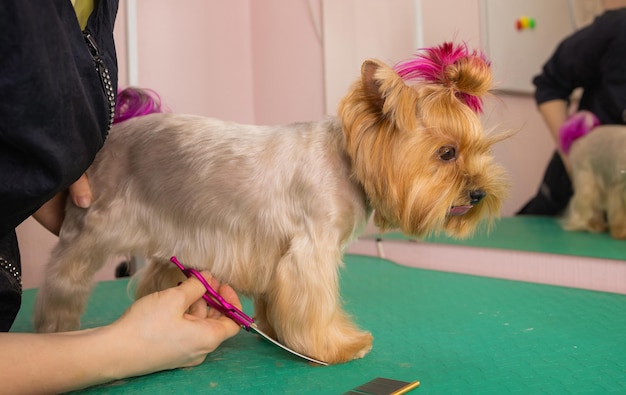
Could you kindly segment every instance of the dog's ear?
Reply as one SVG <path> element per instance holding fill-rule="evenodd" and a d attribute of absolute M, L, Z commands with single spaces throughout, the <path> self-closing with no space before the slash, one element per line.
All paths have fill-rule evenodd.
<path fill-rule="evenodd" d="M 381 93 L 381 85 L 378 79 L 376 79 L 376 74 L 381 64 L 373 60 L 367 60 L 362 64 L 361 73 L 361 78 L 364 94 L 366 99 L 378 112 L 382 112 L 384 101 L 384 99 Z"/>

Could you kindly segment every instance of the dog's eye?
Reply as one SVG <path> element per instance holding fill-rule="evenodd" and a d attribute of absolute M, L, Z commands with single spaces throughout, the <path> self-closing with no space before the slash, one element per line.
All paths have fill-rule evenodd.
<path fill-rule="evenodd" d="M 456 157 L 456 148 L 453 146 L 443 146 L 439 148 L 438 153 L 439 158 L 445 161 L 449 161 L 455 159 Z"/>

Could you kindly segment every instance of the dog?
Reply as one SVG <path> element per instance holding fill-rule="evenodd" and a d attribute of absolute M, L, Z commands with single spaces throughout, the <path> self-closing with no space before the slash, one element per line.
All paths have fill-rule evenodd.
<path fill-rule="evenodd" d="M 569 231 L 608 232 L 614 239 L 626 239 L 626 160 L 624 156 L 626 149 L 626 125 L 600 125 L 595 115 L 587 111 L 581 111 L 572 115 L 560 130 L 560 142 L 563 152 L 568 155 L 572 185 L 574 193 L 561 219 L 562 228 Z"/>
<path fill-rule="evenodd" d="M 253 299 L 255 319 L 261 330 L 300 353 L 333 365 L 363 357 L 372 348 L 373 336 L 355 325 L 342 307 L 338 281 L 344 250 L 364 229 L 370 215 L 382 230 L 394 228 L 419 237 L 442 231 L 456 237 L 468 237 L 480 222 L 498 218 L 507 183 L 504 169 L 494 162 L 490 147 L 503 138 L 502 133 L 485 133 L 480 121 L 481 99 L 491 91 L 491 65 L 481 53 L 468 50 L 464 44 L 449 43 L 419 51 L 415 57 L 391 67 L 375 59 L 364 61 L 360 77 L 339 104 L 338 115 L 313 122 L 276 126 L 243 125 L 199 116 L 164 113 L 145 115 L 116 124 L 88 172 L 94 199 L 88 210 L 69 204 L 58 242 L 47 265 L 45 279 L 37 296 L 34 319 L 36 330 L 43 332 L 74 330 L 80 327 L 80 316 L 93 286 L 92 276 L 110 257 L 126 254 L 144 255 L 150 262 L 137 274 L 136 297 L 178 284 L 185 277 L 167 260 L 175 254 L 185 265 L 211 272 L 216 278 Z"/>

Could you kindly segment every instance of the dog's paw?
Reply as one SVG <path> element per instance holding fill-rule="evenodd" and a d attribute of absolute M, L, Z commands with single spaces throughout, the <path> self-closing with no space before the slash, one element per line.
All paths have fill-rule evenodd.
<path fill-rule="evenodd" d="M 599 218 L 595 217 L 590 219 L 587 222 L 586 228 L 589 232 L 596 233 L 601 233 L 606 232 L 608 228 L 607 224 L 604 220 L 603 218 Z"/>
<path fill-rule="evenodd" d="M 373 342 L 373 337 L 370 333 L 364 332 L 362 335 L 355 339 L 353 343 L 348 346 L 344 351 L 338 355 L 338 362 L 346 362 L 348 361 L 362 358 L 371 351 Z"/>
<path fill-rule="evenodd" d="M 610 231 L 611 236 L 615 239 L 626 240 L 626 226 L 611 226 Z"/>
<path fill-rule="evenodd" d="M 327 328 L 322 335 L 315 344 L 306 344 L 304 348 L 300 350 L 303 354 L 325 362 L 329 364 L 336 364 L 343 363 L 362 358 L 372 349 L 373 337 L 369 332 L 364 332 L 351 324 L 344 327 Z"/>
<path fill-rule="evenodd" d="M 33 319 L 34 331 L 42 333 L 49 333 L 71 331 L 80 329 L 80 323 L 81 309 L 75 307 L 75 306 L 64 303 L 54 303 L 51 301 L 55 298 L 42 291 L 38 297 L 34 309 Z"/>
<path fill-rule="evenodd" d="M 43 315 L 37 314 L 34 318 L 34 328 L 36 332 L 43 333 L 49 333 L 73 331 L 80 329 L 80 318 L 73 315 L 71 317 L 66 315 L 60 314 L 51 315 L 47 314 Z"/>
<path fill-rule="evenodd" d="M 335 343 L 328 348 L 331 352 L 321 358 L 321 359 L 330 364 L 334 364 L 343 363 L 362 358 L 372 349 L 373 337 L 369 332 L 360 332 L 359 333 L 355 333 L 349 338 L 344 339 L 342 343 Z"/>

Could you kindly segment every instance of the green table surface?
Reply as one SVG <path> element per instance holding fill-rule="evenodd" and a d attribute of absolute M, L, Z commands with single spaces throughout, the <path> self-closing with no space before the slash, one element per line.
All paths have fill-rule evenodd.
<path fill-rule="evenodd" d="M 618 240 L 611 238 L 608 233 L 595 233 L 564 231 L 555 217 L 518 216 L 516 217 L 504 217 L 496 220 L 488 232 L 486 226 L 480 228 L 472 237 L 465 239 L 455 239 L 442 235 L 430 236 L 424 239 L 425 242 L 473 247 L 491 248 L 577 256 L 621 260 L 626 260 L 626 240 Z M 415 240 L 398 232 L 391 232 L 386 234 L 370 236 L 370 238 L 380 238 L 384 240 Z"/>
<path fill-rule="evenodd" d="M 341 394 L 377 377 L 409 381 L 419 380 L 422 384 L 410 394 L 626 394 L 626 295 L 613 294 L 424 270 L 401 266 L 379 258 L 349 255 L 342 273 L 341 286 L 346 308 L 361 326 L 371 331 L 375 337 L 373 350 L 365 358 L 340 365 L 321 367 L 312 366 L 251 334 L 243 331 L 223 344 L 200 366 L 156 373 L 148 376 L 127 379 L 80 391 L 88 394 Z M 127 280 L 101 282 L 95 289 L 83 319 L 83 327 L 91 327 L 106 324 L 117 318 L 130 303 L 126 292 Z M 36 289 L 24 292 L 24 302 L 13 331 L 32 332 L 31 313 Z M 243 310 L 251 314 L 251 303 L 246 299 Z"/>

